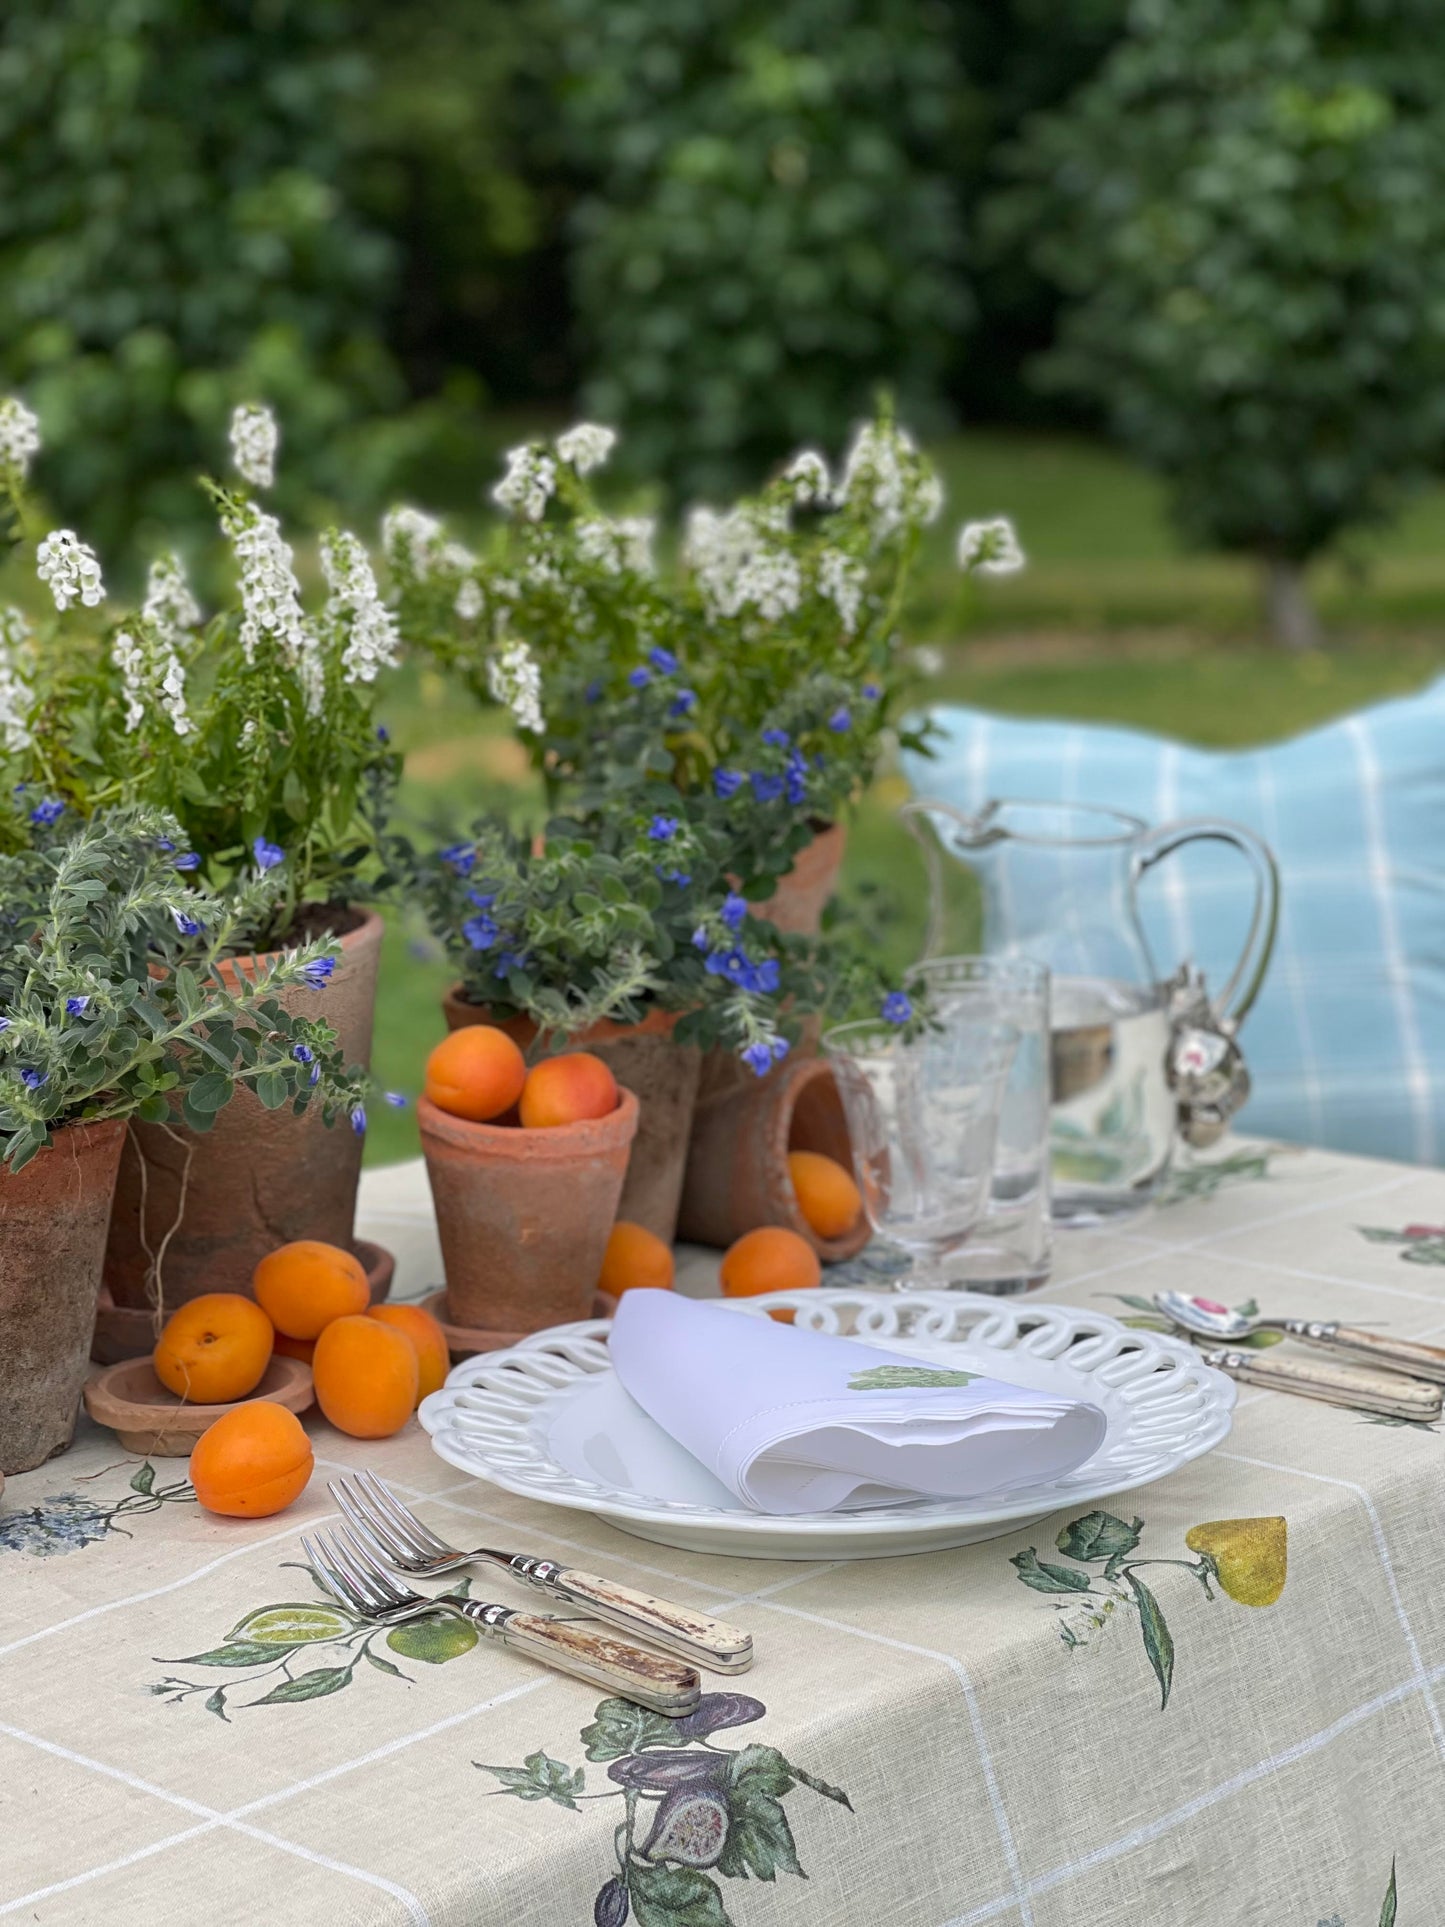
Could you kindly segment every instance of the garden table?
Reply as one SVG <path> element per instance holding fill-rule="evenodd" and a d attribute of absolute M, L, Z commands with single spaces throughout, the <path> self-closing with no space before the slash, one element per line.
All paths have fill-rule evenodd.
<path fill-rule="evenodd" d="M 645 1927 L 1081 1927 L 1084 1922 L 1353 1927 L 1391 1921 L 1425 1927 L 1445 1921 L 1445 1561 L 1441 1531 L 1445 1437 L 1268 1392 L 1242 1391 L 1233 1434 L 1212 1454 L 1141 1492 L 964 1550 L 877 1562 L 750 1561 L 677 1552 L 466 1479 L 434 1457 L 420 1428 L 368 1445 L 311 1420 L 320 1475 L 289 1513 L 254 1523 L 208 1517 L 189 1498 L 179 1460 L 144 1464 L 86 1425 L 71 1453 L 10 1484 L 0 1501 L 0 1915 L 47 1923 L 428 1923 L 442 1927 Z M 1165 1283 L 1273 1314 L 1337 1317 L 1419 1337 L 1445 1332 L 1445 1182 L 1437 1172 L 1232 1141 L 1177 1176 L 1167 1202 L 1128 1225 L 1062 1236 L 1049 1297 L 1125 1315 Z M 299 1562 L 298 1534 L 331 1515 L 325 1477 L 372 1464 L 447 1536 L 562 1554 L 736 1619 L 754 1631 L 758 1659 L 681 1731 L 470 1637 L 460 1621 L 365 1636 L 325 1605 Z M 359 1229 L 398 1252 L 400 1295 L 419 1296 L 440 1276 L 423 1172 L 417 1164 L 368 1174 Z M 708 1290 L 715 1260 L 693 1252 L 681 1266 L 686 1289 Z M 626 1897 L 616 1879 L 629 1809 L 637 1843 Z"/>

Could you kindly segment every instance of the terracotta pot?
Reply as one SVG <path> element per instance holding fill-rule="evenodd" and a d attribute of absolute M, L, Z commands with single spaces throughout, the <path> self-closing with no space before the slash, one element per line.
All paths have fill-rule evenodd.
<path fill-rule="evenodd" d="M 16 1173 L 0 1170 L 0 1473 L 28 1471 L 67 1447 L 72 1439 L 85 1378 L 101 1280 L 102 1261 L 125 1123 L 111 1121 L 57 1130 L 52 1144 Z"/>
<path fill-rule="evenodd" d="M 645 1227 L 670 1244 L 675 1236 L 686 1158 L 703 1059 L 698 1046 L 676 1044 L 673 1035 L 680 1013 L 654 1011 L 640 1024 L 625 1027 L 605 1020 L 572 1037 L 567 1048 L 590 1051 L 608 1064 L 619 1084 L 637 1096 L 641 1107 L 637 1135 L 617 1215 Z M 467 1002 L 459 982 L 444 995 L 443 1008 L 449 1030 L 492 1021 L 485 1008 Z M 536 1026 L 529 1018 L 516 1016 L 496 1023 L 525 1050 L 536 1040 Z"/>
<path fill-rule="evenodd" d="M 163 1126 L 132 1122 L 122 1159 L 105 1265 L 105 1279 L 116 1306 L 159 1307 L 166 1313 L 205 1291 L 250 1292 L 252 1272 L 262 1256 L 282 1243 L 309 1237 L 350 1249 L 363 1142 L 343 1117 L 328 1129 L 317 1110 L 296 1117 L 289 1105 L 268 1112 L 251 1092 L 241 1088 L 218 1115 L 210 1133 L 194 1134 L 181 1123 Z M 298 986 L 279 998 L 290 1013 L 325 1017 L 334 1025 L 347 1064 L 369 1064 L 383 922 L 375 911 L 337 913 L 353 925 L 340 936 L 341 954 L 330 982 L 320 992 Z M 223 961 L 221 972 L 232 985 L 261 960 L 249 957 Z"/>
<path fill-rule="evenodd" d="M 755 913 L 773 923 L 782 931 L 798 934 L 817 935 L 823 912 L 834 892 L 846 849 L 846 827 L 838 822 L 820 830 L 798 855 L 791 869 L 779 881 L 773 897 L 754 906 Z"/>
<path fill-rule="evenodd" d="M 681 1239 L 725 1248 L 749 1231 L 763 1225 L 783 1225 L 804 1236 L 826 1263 L 853 1256 L 872 1236 L 865 1218 L 845 1237 L 825 1240 L 811 1230 L 799 1209 L 786 1166 L 789 1151 L 818 1151 L 851 1170 L 851 1149 L 843 1107 L 830 1065 L 817 1057 L 788 1059 L 768 1074 L 698 1110 L 686 1171 L 679 1223 Z"/>
<path fill-rule="evenodd" d="M 462 1327 L 528 1332 L 588 1317 L 640 1116 L 637 1097 L 624 1089 L 616 1110 L 605 1118 L 538 1130 L 469 1122 L 442 1111 L 423 1096 L 418 1103 L 418 1120 L 437 1220 L 451 1321 Z"/>

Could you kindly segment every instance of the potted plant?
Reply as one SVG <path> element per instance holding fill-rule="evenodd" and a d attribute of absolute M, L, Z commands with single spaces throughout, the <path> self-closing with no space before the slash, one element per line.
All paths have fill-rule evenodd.
<path fill-rule="evenodd" d="M 201 1142 L 241 1091 L 270 1112 L 339 1114 L 359 1106 L 362 1086 L 346 1073 L 319 993 L 335 966 L 337 945 L 322 937 L 278 955 L 252 976 L 228 980 L 218 963 L 233 936 L 230 911 L 219 899 L 192 886 L 177 865 L 185 848 L 179 824 L 164 813 L 133 807 L 104 809 L 70 833 L 43 805 L 12 795 L 0 829 L 0 1313 L 0 1472 L 27 1471 L 66 1446 L 72 1436 L 94 1325 L 112 1198 L 127 1120 L 141 1118 L 160 1130 L 183 1128 Z M 307 1001 L 308 1015 L 287 1008 L 293 996 Z"/>
<path fill-rule="evenodd" d="M 0 749 L 38 807 L 75 817 L 119 801 L 164 808 L 179 822 L 178 855 L 197 884 L 226 902 L 227 943 L 217 967 L 236 993 L 286 951 L 325 931 L 341 945 L 327 989 L 328 1015 L 348 1062 L 368 1063 L 382 924 L 370 902 L 390 885 L 397 850 L 385 827 L 399 765 L 374 717 L 378 680 L 399 657 L 399 633 L 359 540 L 331 529 L 318 542 L 324 593 L 308 607 L 279 521 L 257 498 L 273 481 L 278 430 L 266 409 L 243 406 L 232 419 L 235 486 L 207 482 L 236 571 L 235 601 L 207 619 L 173 553 L 152 562 L 141 607 L 125 609 L 107 599 L 98 558 L 69 530 L 40 534 L 23 486 L 23 460 L 0 466 L 0 485 L 23 541 L 34 541 L 37 571 L 56 612 L 38 631 L 15 609 L 4 614 Z M 256 1261 L 278 1242 L 304 1235 L 350 1245 L 362 1144 L 352 1130 L 326 1131 L 316 1113 L 267 1112 L 246 1089 L 203 1141 L 185 1121 L 136 1121 L 122 1158 L 106 1277 L 118 1305 L 177 1304 L 203 1290 L 246 1290 Z"/>

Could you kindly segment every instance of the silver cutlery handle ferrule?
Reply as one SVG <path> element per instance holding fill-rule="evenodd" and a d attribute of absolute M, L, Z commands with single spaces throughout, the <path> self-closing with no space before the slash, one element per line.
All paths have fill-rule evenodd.
<path fill-rule="evenodd" d="M 661 1654 L 645 1651 L 586 1624 L 462 1600 L 456 1609 L 495 1635 L 510 1649 L 668 1717 L 679 1718 L 696 1709 L 700 1696 L 700 1680 L 695 1670 Z"/>
<path fill-rule="evenodd" d="M 1380 1415 L 1429 1422 L 1441 1416 L 1441 1390 L 1385 1372 L 1368 1372 L 1301 1359 L 1281 1359 L 1269 1354 L 1231 1350 L 1205 1352 L 1203 1361 L 1222 1370 L 1241 1383 L 1310 1398 Z"/>
<path fill-rule="evenodd" d="M 553 1568 L 545 1587 L 553 1595 L 583 1607 L 635 1637 L 646 1640 L 711 1671 L 735 1674 L 749 1669 L 753 1659 L 752 1637 L 741 1629 L 690 1608 L 576 1568 Z"/>
<path fill-rule="evenodd" d="M 1287 1325 L 1290 1335 L 1307 1344 L 1358 1358 L 1384 1369 L 1438 1384 L 1445 1383 L 1445 1350 L 1416 1341 L 1357 1328 L 1292 1319 Z"/>

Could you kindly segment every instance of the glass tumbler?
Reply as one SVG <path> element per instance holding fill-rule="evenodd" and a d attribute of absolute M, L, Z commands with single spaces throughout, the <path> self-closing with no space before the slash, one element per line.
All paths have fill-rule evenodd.
<path fill-rule="evenodd" d="M 957 1281 L 973 1289 L 998 1294 L 1018 1293 L 1044 1283 L 1050 1273 L 1052 1250 L 1050 1178 L 1050 1060 L 1051 982 L 1047 967 L 1029 958 L 961 955 L 936 959 L 917 966 L 908 979 L 937 1020 L 946 1024 L 958 1018 L 1009 1025 L 1020 1037 L 1009 1070 L 999 1120 L 992 1180 L 985 1213 L 953 1267 Z"/>
<path fill-rule="evenodd" d="M 1020 1034 L 1011 1026 L 958 1013 L 911 1036 L 879 1020 L 843 1025 L 824 1034 L 823 1047 L 833 1067 L 848 1123 L 855 1172 L 872 1229 L 908 1253 L 912 1269 L 898 1283 L 908 1289 L 938 1289 L 958 1282 L 956 1262 L 989 1204 L 1000 1110 Z"/>

